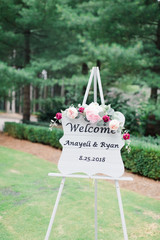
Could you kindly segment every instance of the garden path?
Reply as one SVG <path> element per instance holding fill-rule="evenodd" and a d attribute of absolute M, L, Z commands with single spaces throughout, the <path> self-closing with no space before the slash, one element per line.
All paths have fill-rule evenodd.
<path fill-rule="evenodd" d="M 4 131 L 3 130 L 5 123 L 6 122 L 16 122 L 18 123 L 22 121 L 23 116 L 21 114 L 15 113 L 6 113 L 0 112 L 0 131 Z M 31 121 L 37 121 L 37 120 L 36 116 L 32 115 L 31 116 Z"/>
<path fill-rule="evenodd" d="M 37 143 L 33 143 L 25 140 L 21 140 L 5 135 L 7 134 L 0 133 L 0 146 L 4 146 L 10 148 L 25 152 L 32 154 L 38 157 L 54 163 L 57 164 L 61 153 L 61 150 L 56 149 L 49 146 Z M 129 177 L 133 177 L 134 180 L 130 182 L 128 181 L 120 181 L 120 187 L 126 189 L 139 193 L 146 196 L 160 200 L 160 182 L 144 177 L 126 171 L 124 175 L 125 176 Z"/>

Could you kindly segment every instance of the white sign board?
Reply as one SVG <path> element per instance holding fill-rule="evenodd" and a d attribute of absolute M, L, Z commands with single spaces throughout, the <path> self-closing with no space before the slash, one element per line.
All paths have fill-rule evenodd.
<path fill-rule="evenodd" d="M 58 168 L 62 174 L 85 173 L 89 175 L 89 176 L 100 173 L 113 177 L 119 177 L 123 175 L 124 171 L 124 166 L 122 160 L 120 151 L 124 144 L 124 141 L 122 140 L 121 133 L 110 129 L 108 123 L 104 126 L 99 126 L 96 124 L 92 124 L 84 120 L 82 116 L 80 118 L 72 120 L 65 116 L 62 116 L 62 124 L 64 132 L 64 136 L 59 140 L 63 147 L 62 153 L 58 164 Z M 125 120 L 124 116 L 120 112 L 123 124 Z"/>

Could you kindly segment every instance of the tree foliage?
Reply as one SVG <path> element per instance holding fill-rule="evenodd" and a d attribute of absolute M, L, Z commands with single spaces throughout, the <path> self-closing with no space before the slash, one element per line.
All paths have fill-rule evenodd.
<path fill-rule="evenodd" d="M 29 85 L 42 86 L 64 85 L 65 89 L 66 103 L 70 104 L 71 100 L 80 101 L 84 92 L 84 87 L 88 77 L 83 78 L 82 74 L 89 74 L 88 69 L 97 64 L 101 69 L 101 74 L 105 93 L 109 87 L 114 85 L 118 86 L 118 83 L 146 85 L 151 88 L 151 98 L 157 101 L 157 92 L 160 85 L 159 77 L 160 71 L 160 6 L 157 1 L 147 0 L 134 1 L 126 0 L 107 1 L 101 0 L 79 0 L 75 1 L 71 0 L 1 0 L 0 9 L 0 59 L 1 77 L 0 79 L 2 96 L 7 95 L 9 89 L 16 89 L 19 87 L 26 89 L 24 99 L 29 97 Z M 43 82 L 41 73 L 44 68 L 47 72 L 49 78 Z M 30 105 L 29 101 L 24 101 L 24 105 Z M 30 108 L 25 108 L 28 113 L 30 113 Z"/>

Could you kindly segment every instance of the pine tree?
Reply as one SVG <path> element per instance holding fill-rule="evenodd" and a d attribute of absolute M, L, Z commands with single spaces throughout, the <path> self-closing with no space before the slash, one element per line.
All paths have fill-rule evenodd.
<path fill-rule="evenodd" d="M 103 42 L 104 38 L 109 44 L 116 43 L 126 48 L 134 46 L 137 43 L 142 45 L 139 52 L 141 59 L 140 68 L 137 68 L 137 72 L 133 71 L 132 75 L 135 74 L 139 75 L 139 84 L 146 83 L 151 89 L 150 99 L 156 102 L 158 95 L 158 88 L 160 88 L 159 73 L 160 75 L 160 3 L 156 1 L 148 0 L 137 0 L 133 1 L 127 0 L 123 0 L 111 1 L 109 0 L 104 3 L 104 1 L 101 2 L 101 8 L 99 12 L 99 19 L 97 25 L 97 29 L 96 33 L 99 37 L 99 42 Z"/>
<path fill-rule="evenodd" d="M 12 0 L 8 1 L 2 0 L 0 7 L 1 14 L 0 19 L 1 24 L 0 35 L 0 49 L 1 61 L 8 63 L 8 65 L 13 66 L 17 69 L 24 69 L 28 72 L 33 71 L 33 74 L 35 70 L 31 67 L 31 62 L 34 61 L 40 60 L 40 58 L 45 59 L 49 59 L 58 53 L 60 46 L 58 45 L 58 41 L 60 37 L 60 30 L 57 28 L 62 25 L 62 21 L 59 19 L 59 15 L 58 10 L 56 5 L 58 1 L 44 0 L 40 1 L 36 0 Z M 23 103 L 23 120 L 25 121 L 30 119 L 30 83 L 36 81 L 34 73 L 33 78 L 26 81 L 25 76 L 23 79 L 23 84 L 21 81 L 21 86 L 23 86 L 23 92 L 24 96 Z M 13 58 L 13 52 L 15 53 Z"/>

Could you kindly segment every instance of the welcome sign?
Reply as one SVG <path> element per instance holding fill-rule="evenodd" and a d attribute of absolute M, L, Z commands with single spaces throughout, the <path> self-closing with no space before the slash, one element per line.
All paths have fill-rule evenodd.
<path fill-rule="evenodd" d="M 127 232 L 124 215 L 118 179 L 124 172 L 124 166 L 122 160 L 120 151 L 124 144 L 125 140 L 129 140 L 130 136 L 127 130 L 124 130 L 124 126 L 125 118 L 123 114 L 119 112 L 115 112 L 110 105 L 105 105 L 99 70 L 99 67 L 93 67 L 91 73 L 86 90 L 82 104 L 75 107 L 72 105 L 65 110 L 57 113 L 55 117 L 56 121 L 51 120 L 50 128 L 54 127 L 57 120 L 62 123 L 64 134 L 60 141 L 63 147 L 62 153 L 58 165 L 58 167 L 61 173 L 49 173 L 49 176 L 63 177 L 60 186 L 55 204 L 45 238 L 45 240 L 48 240 L 49 238 L 57 209 L 61 196 L 66 177 L 87 178 L 92 177 L 95 181 L 95 239 L 98 240 L 97 217 L 97 179 L 106 179 L 106 176 L 93 176 L 96 174 L 101 173 L 109 176 L 108 179 L 115 180 L 115 183 L 120 212 L 123 230 L 124 240 L 128 240 Z M 91 85 L 93 79 L 94 81 L 94 101 L 88 105 L 86 103 Z M 101 105 L 97 104 L 97 83 L 98 83 Z M 133 180 L 130 178 L 122 177 L 121 180 Z M 72 174 L 73 173 L 84 173 L 88 175 Z M 125 147 L 128 149 L 129 145 Z M 122 131 L 123 128 L 123 135 Z"/>
<path fill-rule="evenodd" d="M 81 115 L 79 118 L 71 119 L 64 115 L 62 118 L 62 124 L 64 132 L 64 136 L 59 140 L 63 147 L 62 153 L 58 164 L 58 168 L 61 173 L 65 174 L 78 173 L 82 172 L 87 174 L 91 176 L 92 175 L 99 173 L 105 174 L 112 177 L 119 177 L 123 175 L 124 171 L 124 166 L 122 160 L 120 151 L 124 144 L 124 140 L 122 140 L 121 133 L 120 131 L 111 130 L 109 127 L 109 123 L 99 126 L 96 123 L 94 124 L 84 120 L 84 119 Z M 124 126 L 125 119 L 123 114 L 119 112 L 116 113 Z"/>

